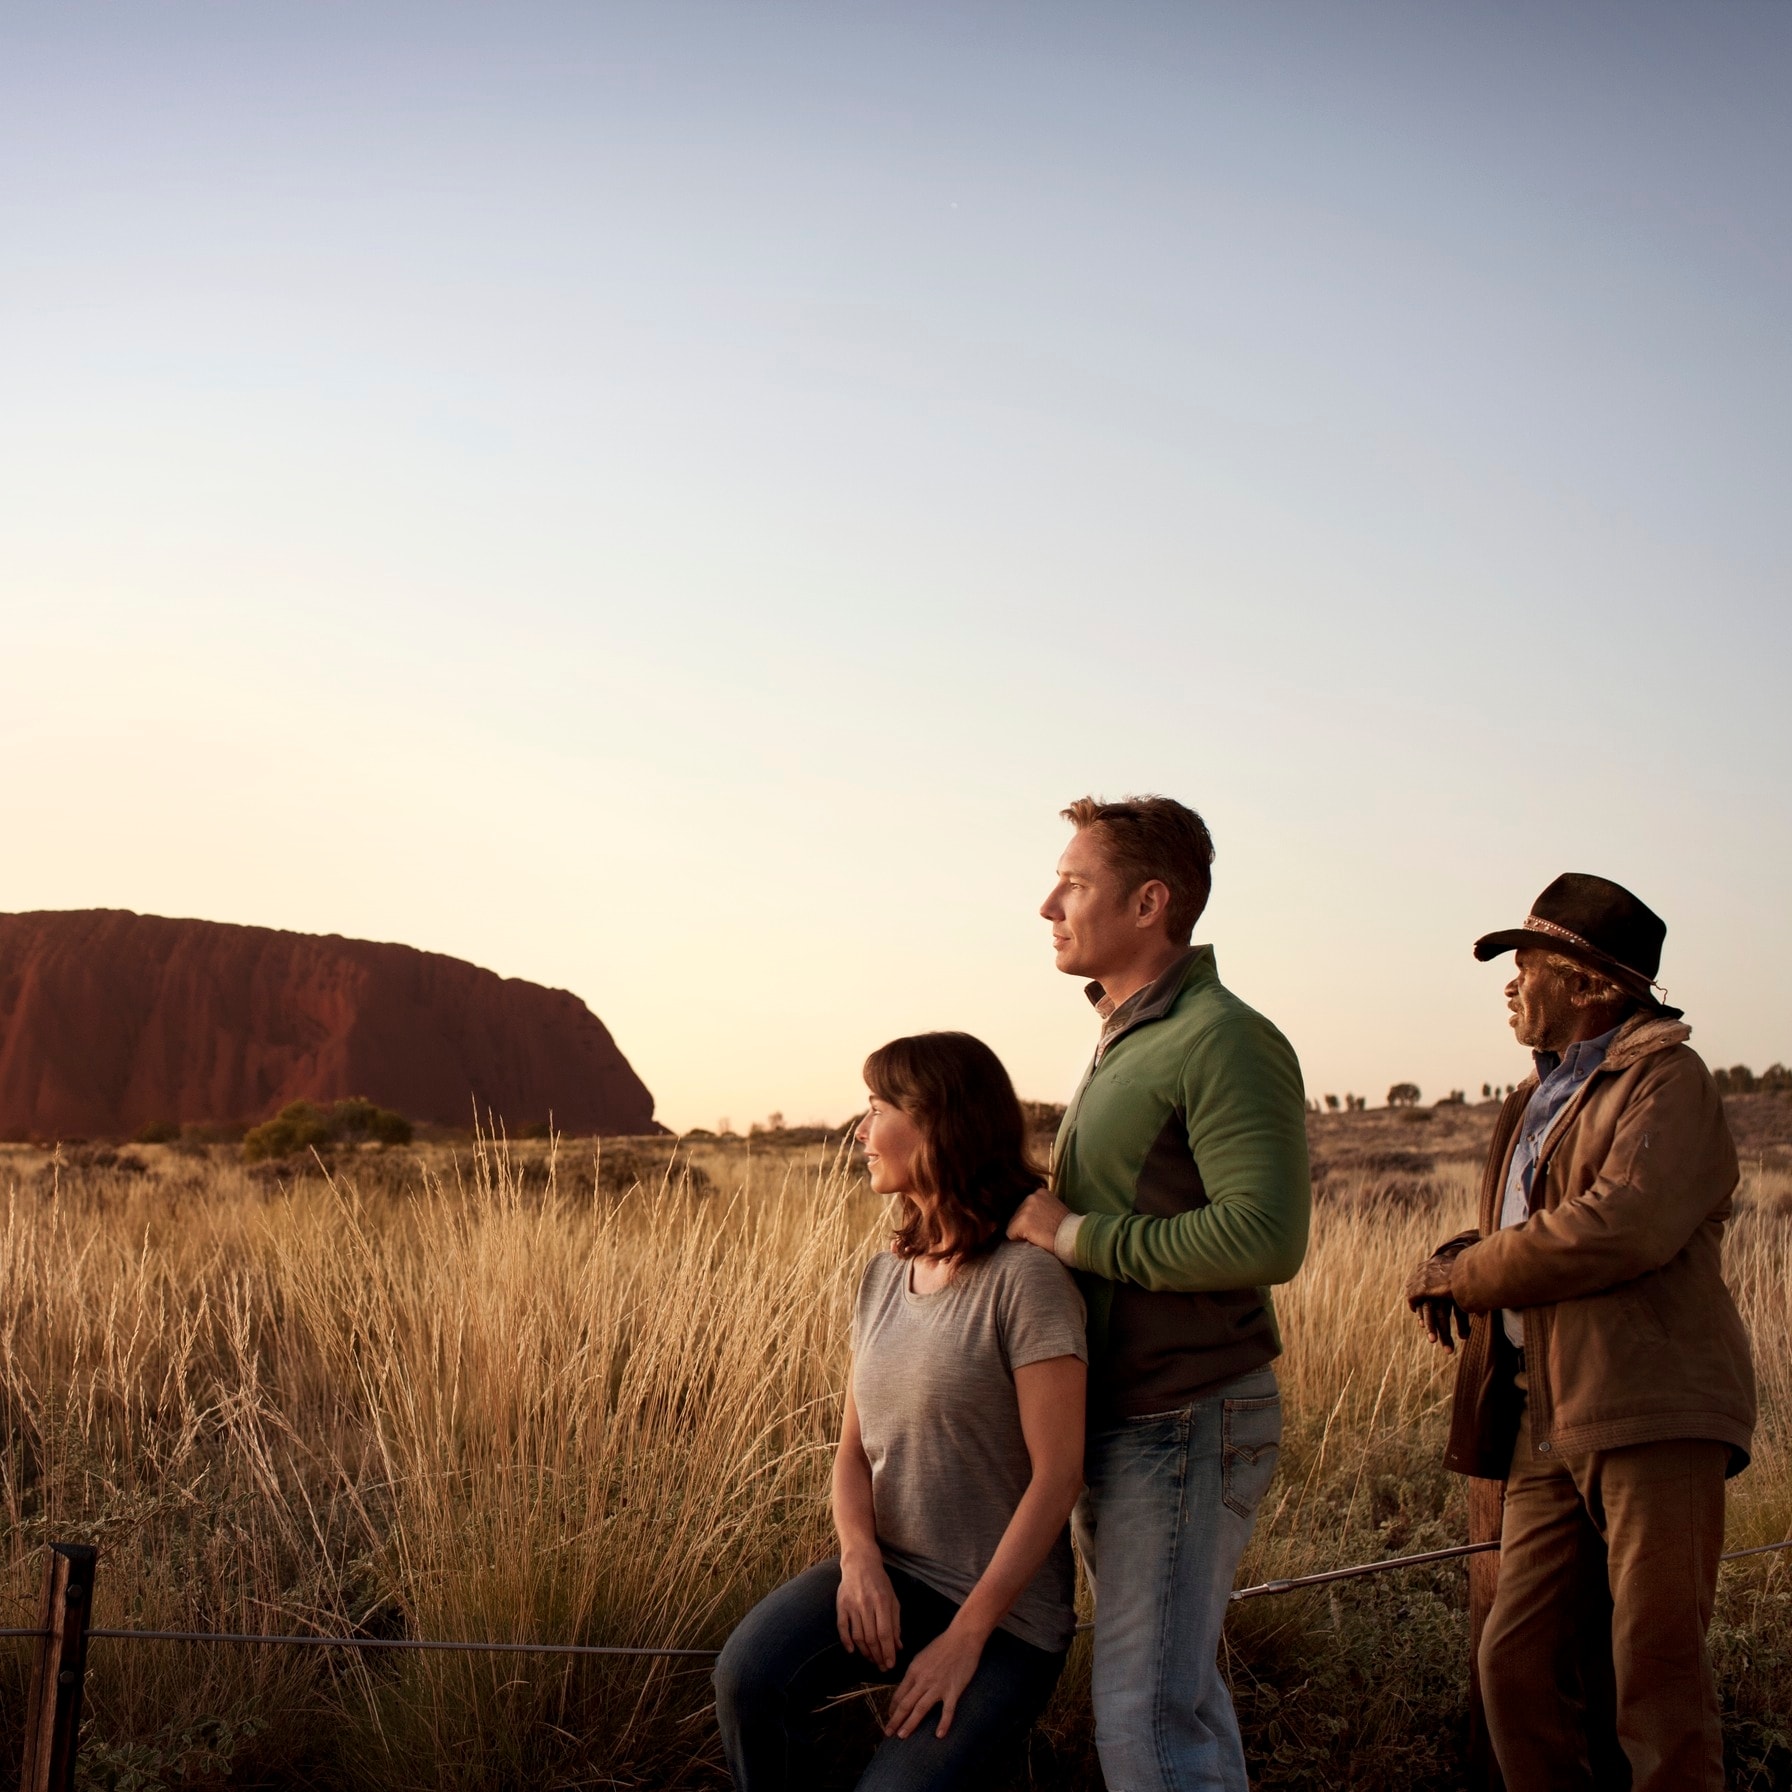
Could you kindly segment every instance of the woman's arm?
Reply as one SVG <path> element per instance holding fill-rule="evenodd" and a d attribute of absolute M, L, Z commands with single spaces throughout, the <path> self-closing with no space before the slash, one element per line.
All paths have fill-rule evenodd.
<path fill-rule="evenodd" d="M 900 1645 L 900 1607 L 884 1567 L 877 1539 L 870 1465 L 863 1446 L 856 1404 L 849 1376 L 841 1438 L 834 1460 L 832 1483 L 833 1518 L 840 1543 L 841 1583 L 837 1599 L 837 1627 L 847 1652 L 860 1652 L 887 1673 L 894 1665 Z"/>
<path fill-rule="evenodd" d="M 947 1735 L 959 1698 L 976 1670 L 985 1642 L 1044 1563 L 1070 1515 L 1083 1484 L 1084 1422 L 1086 1367 L 1076 1356 L 1061 1356 L 1022 1366 L 1013 1372 L 1020 1419 L 1031 1462 L 1032 1477 L 988 1565 L 945 1632 L 915 1657 L 894 1697 L 885 1733 L 909 1736 L 935 1704 L 943 1705 L 937 1736 Z"/>

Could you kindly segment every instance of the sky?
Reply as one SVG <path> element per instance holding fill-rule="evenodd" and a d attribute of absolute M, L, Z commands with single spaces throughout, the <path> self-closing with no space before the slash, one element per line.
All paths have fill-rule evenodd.
<path fill-rule="evenodd" d="M 1231 986 L 1290 1035 L 1314 1095 L 1517 1080 L 1501 983 L 1468 949 L 1570 868 L 1623 881 L 1668 921 L 1662 978 L 1713 1063 L 1791 1060 L 1792 439 L 1792 9 L 1780 4 L 845 4 L 63 4 L 0 4 L 0 909 L 115 907 L 405 942 L 578 993 L 604 1019 L 676 1128 L 845 1117 L 866 1052 L 899 1032 L 963 1026 L 995 1046 L 1026 1097 L 1063 1100 L 1091 1046 L 1092 1015 L 1037 919 L 1074 797 L 1164 791 L 1201 809 L 1217 840 L 1214 899 L 1199 929 Z"/>

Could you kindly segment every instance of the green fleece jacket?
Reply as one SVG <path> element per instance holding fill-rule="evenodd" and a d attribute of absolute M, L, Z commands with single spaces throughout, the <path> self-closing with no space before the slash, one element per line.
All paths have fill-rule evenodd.
<path fill-rule="evenodd" d="M 1079 1220 L 1069 1250 L 1089 1304 L 1092 1412 L 1122 1418 L 1173 1409 L 1273 1359 L 1282 1349 L 1268 1286 L 1291 1279 L 1304 1258 L 1311 1212 L 1303 1084 L 1296 1056 L 1280 1031 L 1221 985 L 1211 947 L 1196 947 L 1117 1013 L 1061 1122 L 1053 1154 L 1053 1187 Z"/>

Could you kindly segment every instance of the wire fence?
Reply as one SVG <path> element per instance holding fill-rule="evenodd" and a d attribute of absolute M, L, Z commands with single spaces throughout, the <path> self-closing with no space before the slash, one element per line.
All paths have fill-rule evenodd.
<path fill-rule="evenodd" d="M 470 1654 L 657 1659 L 708 1663 L 720 1652 L 714 1648 L 413 1638 L 382 1638 L 300 1633 L 244 1633 L 89 1627 L 98 1552 L 91 1544 L 52 1543 L 48 1550 L 39 1626 L 0 1628 L 0 1638 L 36 1640 L 37 1647 L 26 1711 L 25 1753 L 20 1792 L 74 1792 L 88 1644 L 94 1641 L 151 1642 L 341 1649 L 362 1652 L 442 1652 Z M 1232 1602 L 1285 1594 L 1395 1570 L 1416 1568 L 1499 1551 L 1500 1542 L 1491 1539 L 1261 1583 L 1232 1591 Z M 1792 1548 L 1792 1538 L 1728 1552 L 1720 1560 L 1729 1562 Z"/>
<path fill-rule="evenodd" d="M 84 1633 L 89 1640 L 147 1641 L 342 1648 L 369 1651 L 433 1651 L 604 1657 L 715 1659 L 720 1648 L 362 1637 L 299 1633 L 243 1633 L 94 1627 Z M 1229 1596 L 1231 1603 L 1289 1593 L 1390 1571 L 1420 1567 L 1500 1550 L 1498 1539 L 1455 1546 L 1260 1583 L 1234 1590 Z M 1724 1563 L 1792 1548 L 1792 1536 L 1776 1542 L 1728 1552 L 1719 1559 Z M 43 1628 L 0 1628 L 0 1639 L 43 1639 L 51 1633 Z M 1077 1629 L 1087 1631 L 1093 1627 L 1085 1621 Z"/>

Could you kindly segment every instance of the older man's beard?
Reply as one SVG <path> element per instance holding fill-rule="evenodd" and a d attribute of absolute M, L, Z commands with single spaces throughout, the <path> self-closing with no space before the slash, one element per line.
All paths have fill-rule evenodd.
<path fill-rule="evenodd" d="M 1572 1041 L 1579 1024 L 1579 1014 L 1566 990 L 1558 985 L 1519 992 L 1513 1028 L 1519 1042 L 1534 1051 L 1559 1051 Z"/>

